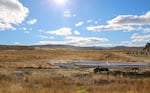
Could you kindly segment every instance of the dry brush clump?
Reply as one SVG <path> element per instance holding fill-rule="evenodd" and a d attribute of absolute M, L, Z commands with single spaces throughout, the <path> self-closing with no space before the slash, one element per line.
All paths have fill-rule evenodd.
<path fill-rule="evenodd" d="M 147 87 L 150 86 L 150 79 L 148 78 L 142 79 L 144 78 L 137 78 L 131 79 L 133 78 L 129 78 L 121 77 L 123 78 L 118 77 L 120 78 L 109 76 L 111 77 L 98 76 L 94 76 L 93 79 L 95 83 L 91 86 L 87 87 L 87 93 L 149 93 L 150 91 L 150 89 Z"/>
<path fill-rule="evenodd" d="M 71 80 L 66 78 L 59 78 L 55 77 L 55 78 L 42 77 L 26 76 L 5 76 L 5 78 L 1 79 L 0 82 L 0 93 L 35 93 L 33 92 L 40 93 L 75 93 L 75 88 L 72 84 Z"/>

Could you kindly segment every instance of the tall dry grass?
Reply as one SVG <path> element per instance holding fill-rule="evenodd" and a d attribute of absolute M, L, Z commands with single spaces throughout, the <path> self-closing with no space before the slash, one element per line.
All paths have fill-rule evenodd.
<path fill-rule="evenodd" d="M 6 51 L 0 51 L 0 62 L 10 62 L 25 61 L 38 60 L 42 59 L 41 60 L 45 59 L 52 60 L 94 60 L 101 61 L 105 60 L 114 61 L 135 61 L 137 60 L 133 60 L 129 58 L 126 58 L 122 56 L 118 56 L 113 53 L 121 52 L 124 53 L 127 51 L 123 51 L 119 50 L 121 51 L 107 50 L 78 50 L 56 49 L 50 49 L 48 50 L 18 50 L 10 51 L 4 50 Z"/>
<path fill-rule="evenodd" d="M 49 49 L 47 50 L 26 50 L 0 51 L 0 93 L 150 93 L 150 79 L 148 78 L 136 78 L 118 77 L 103 75 L 95 75 L 92 73 L 87 74 L 83 73 L 78 73 L 76 72 L 80 72 L 75 69 L 65 69 L 66 73 L 61 69 L 51 69 L 51 66 L 50 66 L 46 63 L 53 60 L 86 60 L 107 61 L 117 61 L 121 62 L 138 61 L 138 60 L 128 58 L 123 56 L 119 56 L 114 53 L 126 53 L 126 51 L 119 50 L 78 50 L 56 49 Z M 21 75 L 17 75 L 13 72 L 17 70 L 26 71 L 30 73 L 30 74 Z"/>
<path fill-rule="evenodd" d="M 92 73 L 86 75 L 84 74 L 79 74 L 68 77 L 58 76 L 59 77 L 54 77 L 44 74 L 41 72 L 42 75 L 37 75 L 21 76 L 11 75 L 13 74 L 5 75 L 0 74 L 0 93 L 42 93 L 150 93 L 150 87 L 149 89 L 150 83 L 150 79 L 148 78 L 132 78 L 122 77 L 118 77 L 103 75 L 96 75 Z"/>

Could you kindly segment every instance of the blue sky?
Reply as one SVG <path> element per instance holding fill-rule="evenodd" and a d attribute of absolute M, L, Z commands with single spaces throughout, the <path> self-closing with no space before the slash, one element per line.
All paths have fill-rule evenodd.
<path fill-rule="evenodd" d="M 63 44 L 79 46 L 118 46 L 122 45 L 131 46 L 142 46 L 146 44 L 144 43 L 150 42 L 150 1 L 148 0 L 90 0 L 0 0 L 0 44 L 4 45 L 19 45 L 52 44 Z"/>

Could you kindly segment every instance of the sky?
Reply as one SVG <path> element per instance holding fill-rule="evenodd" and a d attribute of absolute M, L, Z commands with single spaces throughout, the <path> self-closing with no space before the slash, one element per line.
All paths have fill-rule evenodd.
<path fill-rule="evenodd" d="M 56 44 L 70 45 L 79 46 L 102 46 L 106 47 L 119 46 L 143 46 L 150 41 L 150 0 L 0 0 L 0 45 L 33 45 Z"/>

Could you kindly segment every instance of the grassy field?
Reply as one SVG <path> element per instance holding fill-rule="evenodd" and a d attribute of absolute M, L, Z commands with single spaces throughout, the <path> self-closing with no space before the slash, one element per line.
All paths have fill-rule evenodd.
<path fill-rule="evenodd" d="M 140 74 L 144 76 L 137 77 L 133 75 L 131 76 L 125 76 L 119 75 L 119 76 L 114 74 L 115 71 L 110 72 L 108 76 L 108 73 L 99 74 L 95 75 L 92 71 L 92 69 L 63 68 L 59 68 L 48 65 L 47 63 L 51 61 L 64 60 L 62 61 L 69 60 L 87 60 L 106 61 L 129 62 L 135 62 L 140 61 L 140 62 L 144 61 L 141 56 L 140 59 L 135 56 L 132 56 L 125 54 L 129 51 L 121 50 L 89 50 L 57 49 L 37 49 L 35 50 L 4 50 L 0 51 L 0 93 L 150 93 L 150 80 L 149 76 L 150 72 L 149 70 L 139 72 Z M 144 59 L 147 59 L 149 62 L 149 58 L 144 56 Z M 118 73 L 117 70 L 116 73 Z"/>

